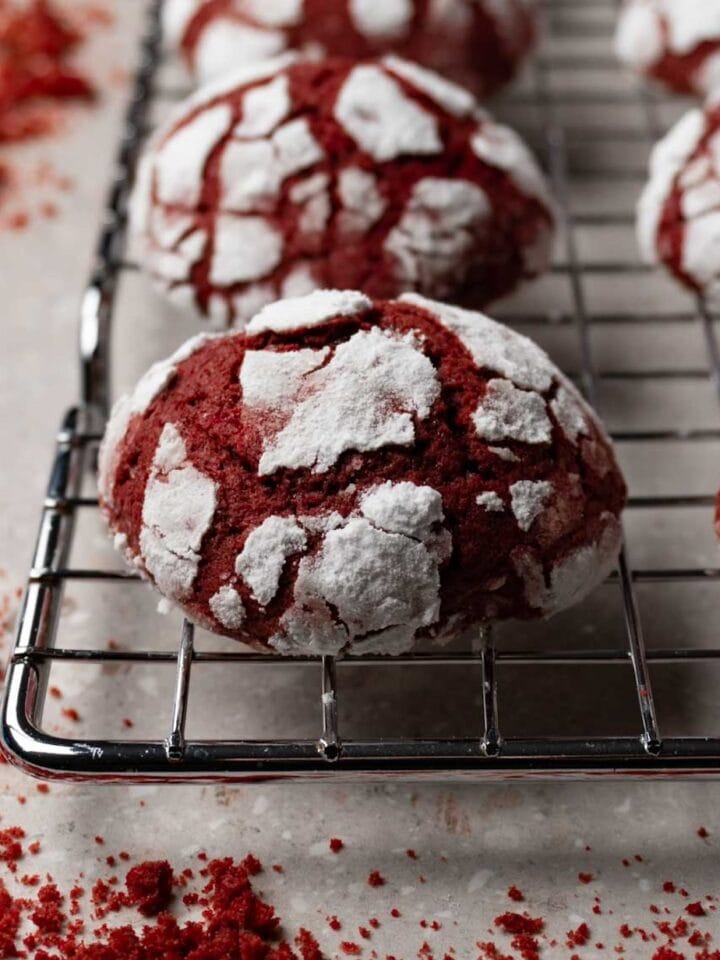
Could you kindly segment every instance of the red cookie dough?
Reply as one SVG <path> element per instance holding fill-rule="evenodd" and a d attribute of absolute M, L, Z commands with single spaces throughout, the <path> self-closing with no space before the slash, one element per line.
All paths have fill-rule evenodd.
<path fill-rule="evenodd" d="M 193 96 L 150 143 L 141 164 L 132 204 L 132 225 L 142 247 L 141 263 L 176 303 L 198 310 L 220 328 L 242 322 L 278 297 L 303 295 L 319 288 L 362 289 L 374 298 L 388 298 L 408 290 L 478 306 L 501 296 L 548 266 L 554 224 L 545 182 L 530 152 L 514 132 L 491 121 L 467 91 L 395 56 L 359 64 L 346 61 L 307 62 L 289 56 L 241 72 Z"/>
<path fill-rule="evenodd" d="M 444 642 L 471 625 L 497 618 L 543 617 L 576 603 L 608 575 L 621 542 L 619 518 L 627 494 L 608 439 L 593 412 L 539 346 L 484 316 L 408 294 L 398 301 L 372 302 L 359 292 L 322 291 L 268 306 L 241 332 L 202 335 L 150 370 L 133 393 L 116 404 L 100 453 L 100 499 L 118 548 L 163 595 L 181 606 L 189 618 L 213 631 L 284 653 L 400 653 L 425 637 Z"/>
<path fill-rule="evenodd" d="M 716 0 L 626 0 L 619 17 L 616 39 L 616 51 L 620 60 L 636 72 L 653 79 L 678 93 L 705 96 L 720 80 L 720 2 Z"/>
<path fill-rule="evenodd" d="M 191 72 L 203 83 L 217 78 L 244 64 L 252 63 L 294 49 L 316 55 L 341 56 L 357 60 L 393 51 L 471 87 L 480 95 L 487 95 L 509 82 L 534 48 L 537 37 L 537 17 L 532 0 L 167 0 L 164 10 L 164 28 L 168 47 L 180 51 Z"/>
<path fill-rule="evenodd" d="M 638 205 L 638 239 L 644 259 L 651 263 L 660 263 L 687 288 L 714 303 L 720 301 L 720 102 L 716 94 L 704 109 L 697 108 L 687 113 L 655 147 L 651 159 L 649 180 Z"/>

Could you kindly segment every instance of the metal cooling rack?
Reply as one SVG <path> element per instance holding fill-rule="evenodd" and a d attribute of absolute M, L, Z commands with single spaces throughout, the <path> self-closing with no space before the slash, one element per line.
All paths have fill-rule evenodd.
<path fill-rule="evenodd" d="M 318 675 L 317 737 L 242 739 L 242 731 L 230 729 L 222 739 L 193 739 L 185 733 L 192 676 L 211 663 L 239 673 L 249 664 L 259 664 L 265 677 L 287 665 L 287 658 L 248 654 L 239 646 L 230 653 L 196 649 L 193 626 L 185 621 L 177 650 L 167 652 L 144 645 L 141 635 L 131 649 L 78 649 L 58 642 L 63 589 L 80 581 L 130 592 L 133 574 L 69 564 L 77 520 L 82 512 L 98 510 L 96 497 L 83 496 L 83 481 L 91 473 L 109 406 L 110 332 L 120 277 L 134 266 L 125 260 L 125 211 L 134 165 L 156 96 L 161 52 L 159 18 L 161 0 L 154 0 L 90 281 L 82 303 L 80 341 L 82 381 L 80 405 L 66 414 L 57 438 L 51 476 L 7 679 L 1 736 L 14 761 L 36 776 L 102 780 L 257 780 L 278 778 L 443 777 L 490 779 L 542 777 L 720 775 L 720 736 L 662 736 L 649 675 L 657 664 L 683 667 L 720 661 L 720 648 L 695 645 L 647 647 L 635 588 L 663 591 L 674 585 L 712 584 L 720 580 L 720 569 L 632 567 L 625 551 L 608 589 L 619 592 L 624 613 L 625 643 L 614 648 L 567 647 L 559 632 L 537 649 L 496 646 L 492 630 L 481 631 L 471 649 L 415 654 L 394 658 L 292 659 Z M 702 302 L 688 302 L 685 311 L 658 316 L 599 313 L 588 305 L 587 278 L 635 275 L 639 284 L 656 282 L 646 268 L 621 256 L 601 262 L 583 257 L 578 237 L 582 229 L 610 226 L 631 232 L 634 212 L 577 212 L 572 203 L 572 148 L 579 141 L 598 146 L 598 162 L 589 175 L 604 182 L 643 181 L 645 165 L 603 163 L 602 146 L 612 141 L 651 147 L 666 125 L 659 117 L 667 97 L 631 86 L 619 92 L 606 89 L 601 77 L 617 76 L 609 43 L 615 0 L 547 0 L 548 32 L 545 49 L 534 65 L 531 82 L 509 96 L 506 106 L 530 110 L 558 201 L 563 250 L 553 272 L 569 284 L 571 309 L 549 318 L 546 310 L 524 311 L 519 320 L 542 327 L 552 322 L 575 330 L 582 365 L 576 379 L 598 407 L 603 380 L 711 381 L 720 399 L 720 355 L 713 318 Z M 173 700 L 161 706 L 169 718 L 166 739 L 68 739 L 49 732 L 44 725 L 46 694 L 54 665 L 70 662 L 76 668 L 83 664 L 142 666 L 177 671 Z M 336 672 L 371 669 L 387 671 L 430 666 L 442 690 L 451 671 L 462 670 L 465 684 L 477 675 L 475 722 L 462 737 L 434 739 L 426 737 L 341 738 L 342 699 Z M 531 683 L 538 670 L 601 669 L 613 665 L 632 673 L 635 708 L 632 734 L 589 736 L 575 730 L 548 738 L 529 725 L 520 735 L 504 736 L 500 722 L 498 670 L 506 666 L 523 667 L 522 679 Z M 591 334 L 595 326 L 635 322 L 641 326 L 648 321 L 681 320 L 702 328 L 707 363 L 696 369 L 646 369 L 640 365 L 623 370 L 598 372 Z M 720 426 L 679 431 L 671 421 L 653 430 L 619 429 L 612 433 L 617 444 L 662 444 L 669 459 L 679 443 L 720 441 Z M 709 525 L 713 498 L 678 490 L 667 496 L 631 496 L 631 509 L 662 511 L 683 508 L 703 510 Z M 625 106 L 632 97 L 639 98 L 644 125 L 621 131 L 612 123 L 565 124 L 564 111 L 578 108 L 587 119 Z M 555 89 L 555 71 L 598 73 L 599 82 L 586 91 Z M 584 52 L 583 43 L 600 40 L 608 53 Z"/>

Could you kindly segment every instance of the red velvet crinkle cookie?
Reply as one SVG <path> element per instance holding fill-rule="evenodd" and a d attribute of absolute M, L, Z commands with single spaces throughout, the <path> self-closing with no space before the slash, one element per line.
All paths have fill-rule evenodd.
<path fill-rule="evenodd" d="M 385 298 L 410 290 L 453 300 L 471 298 L 474 305 L 494 299 L 545 269 L 550 255 L 553 223 L 545 182 L 530 153 L 514 132 L 491 121 L 468 92 L 410 63 L 390 57 L 380 62 L 301 62 L 288 57 L 237 75 L 194 96 L 151 142 L 140 168 L 132 206 L 133 227 L 142 244 L 144 266 L 177 303 L 195 308 L 220 327 L 246 321 L 264 305 L 282 296 L 300 296 L 319 288 L 362 289 L 371 296 Z"/>
<path fill-rule="evenodd" d="M 358 292 L 321 291 L 265 307 L 243 332 L 201 335 L 146 373 L 133 394 L 116 404 L 100 453 L 101 501 L 118 549 L 191 619 L 214 631 L 284 653 L 402 652 L 424 637 L 446 641 L 468 626 L 495 618 L 544 617 L 579 601 L 610 572 L 618 553 L 625 486 L 609 441 L 595 415 L 538 345 L 484 316 L 411 295 L 389 302 L 373 302 Z"/>
<path fill-rule="evenodd" d="M 537 34 L 536 14 L 532 0 L 167 0 L 164 10 L 164 29 L 169 48 L 179 50 L 194 76 L 203 83 L 215 79 L 239 67 L 294 49 L 314 54 L 362 59 L 393 51 L 471 87 L 479 96 L 491 93 L 511 80 L 534 47 Z"/>
<path fill-rule="evenodd" d="M 697 108 L 686 114 L 656 146 L 651 157 L 650 178 L 638 205 L 638 238 L 643 256 L 650 263 L 661 263 L 685 286 L 714 302 L 720 298 L 720 102 L 717 97 L 703 109 Z"/>
<path fill-rule="evenodd" d="M 678 93 L 705 96 L 720 80 L 720 0 L 627 0 L 620 14 L 616 39 L 616 49 L 619 59 L 636 72 L 658 81 Z"/>

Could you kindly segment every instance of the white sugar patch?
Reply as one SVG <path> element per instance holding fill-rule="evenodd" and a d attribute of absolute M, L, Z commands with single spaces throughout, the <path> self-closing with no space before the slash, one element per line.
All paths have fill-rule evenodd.
<path fill-rule="evenodd" d="M 402 155 L 441 153 L 443 147 L 436 119 L 415 103 L 391 77 L 377 66 L 363 65 L 354 68 L 343 85 L 335 105 L 335 118 L 364 151 L 378 161 L 387 161 Z"/>
<path fill-rule="evenodd" d="M 237 630 L 241 628 L 245 620 L 246 612 L 240 595 L 233 587 L 223 586 L 209 599 L 209 606 L 211 611 L 221 625 L 230 630 Z"/>
<path fill-rule="evenodd" d="M 201 557 L 199 553 L 203 538 L 210 526 L 215 512 L 217 484 L 187 461 L 186 447 L 176 427 L 168 422 L 163 429 L 155 454 L 145 493 L 142 512 L 143 526 L 140 536 L 140 548 L 145 567 L 162 593 L 174 600 L 188 596 L 194 582 Z"/>
<path fill-rule="evenodd" d="M 157 195 L 159 202 L 172 205 L 193 206 L 199 202 L 206 164 L 213 150 L 229 131 L 232 120 L 230 107 L 222 104 L 203 111 L 175 132 L 160 146 L 154 160 Z"/>
<path fill-rule="evenodd" d="M 273 271 L 282 261 L 283 237 L 265 218 L 258 216 L 243 216 L 221 215 L 216 219 L 215 241 L 210 274 L 210 283 L 221 286 L 261 279 Z"/>
<path fill-rule="evenodd" d="M 257 22 L 270 27 L 288 27 L 296 25 L 301 22 L 303 15 L 303 0 L 246 0 L 248 12 Z"/>
<path fill-rule="evenodd" d="M 250 588 L 254 597 L 262 606 L 266 606 L 276 594 L 283 569 L 288 558 L 304 550 L 307 544 L 306 534 L 294 518 L 271 516 L 249 534 L 242 551 L 237 557 L 235 568 L 237 575 L 241 577 Z"/>
<path fill-rule="evenodd" d="M 574 389 L 562 385 L 558 390 L 555 397 L 550 403 L 550 407 L 557 421 L 565 434 L 573 443 L 577 443 L 578 437 L 588 432 L 588 418 L 585 405 Z"/>
<path fill-rule="evenodd" d="M 317 291 L 318 284 L 313 272 L 312 262 L 301 262 L 296 265 L 288 272 L 283 280 L 281 288 L 281 294 L 283 298 L 292 298 L 303 297 Z"/>
<path fill-rule="evenodd" d="M 664 44 L 662 25 L 659 9 L 644 0 L 631 0 L 621 8 L 615 40 L 615 52 L 621 62 L 632 67 L 647 68 L 662 58 Z"/>
<path fill-rule="evenodd" d="M 363 234 L 376 224 L 386 210 L 386 202 L 381 195 L 375 175 L 358 167 L 348 167 L 341 170 L 338 177 L 337 188 L 339 198 L 342 204 L 342 209 L 337 216 L 337 223 L 339 231 L 344 234 Z"/>
<path fill-rule="evenodd" d="M 267 136 L 285 119 L 290 112 L 292 106 L 289 88 L 289 80 L 287 74 L 280 74 L 268 83 L 252 88 L 245 93 L 242 103 L 242 118 L 232 131 L 235 137 L 243 139 Z"/>
<path fill-rule="evenodd" d="M 179 115 L 197 107 L 209 104 L 221 97 L 234 92 L 245 86 L 267 80 L 280 74 L 288 67 L 299 60 L 299 54 L 286 52 L 280 55 L 258 62 L 245 61 L 239 68 L 236 63 L 243 61 L 235 61 L 229 69 L 225 69 L 222 75 L 211 82 L 206 82 L 179 107 Z"/>
<path fill-rule="evenodd" d="M 412 0 L 358 0 L 349 0 L 348 7 L 351 20 L 356 29 L 361 33 L 373 39 L 399 39 L 406 35 L 412 24 L 414 5 Z"/>
<path fill-rule="evenodd" d="M 248 350 L 244 357 L 241 376 L 241 382 L 243 393 L 243 403 L 254 405 L 261 401 L 270 410 L 287 408 L 302 390 L 303 379 L 311 372 L 322 366 L 330 352 L 330 348 L 326 347 L 318 350 L 307 348 L 285 352 L 261 351 Z"/>
<path fill-rule="evenodd" d="M 275 648 L 298 652 L 314 649 L 338 651 L 355 640 L 362 640 L 358 647 L 375 644 L 384 652 L 406 650 L 412 645 L 417 631 L 436 622 L 440 611 L 440 580 L 436 562 L 423 544 L 403 535 L 378 530 L 365 519 L 352 517 L 344 527 L 329 531 L 318 555 L 301 559 L 295 589 L 295 603 L 281 619 L 282 631 L 272 641 Z"/>
<path fill-rule="evenodd" d="M 400 533 L 418 540 L 424 541 L 430 536 L 433 526 L 441 522 L 444 518 L 441 494 L 430 486 L 419 486 L 409 482 L 401 482 L 395 483 L 389 481 L 371 488 L 361 497 L 360 506 L 361 513 L 376 526 L 388 532 Z"/>
<path fill-rule="evenodd" d="M 447 80 L 436 72 L 424 68 L 415 63 L 405 60 L 393 55 L 383 57 L 382 62 L 385 67 L 424 94 L 453 116 L 462 117 L 472 114 L 479 107 L 474 96 L 462 87 Z"/>
<path fill-rule="evenodd" d="M 549 208 L 553 205 L 546 181 L 529 149 L 515 131 L 490 121 L 482 121 L 471 139 L 471 147 L 476 156 L 492 166 L 506 171 L 521 190 L 529 196 L 538 199 Z"/>
<path fill-rule="evenodd" d="M 508 380 L 495 379 L 488 382 L 486 392 L 472 417 L 478 435 L 483 439 L 494 442 L 511 439 L 530 444 L 549 443 L 552 437 L 552 425 L 548 417 L 545 402 L 539 394 L 517 388 Z"/>
<path fill-rule="evenodd" d="M 662 0 L 661 6 L 668 32 L 669 47 L 673 52 L 683 55 L 692 52 L 694 48 L 708 40 L 717 41 L 720 36 L 720 6 L 707 0 Z"/>
<path fill-rule="evenodd" d="M 554 491 L 552 483 L 545 481 L 530 481 L 522 480 L 510 485 L 511 506 L 521 531 L 528 532 L 537 518 L 542 513 L 548 500 Z"/>
<path fill-rule="evenodd" d="M 425 298 L 416 294 L 405 294 L 400 297 L 401 301 L 413 304 L 434 315 L 442 324 L 455 333 L 480 367 L 492 370 L 503 375 L 520 387 L 541 391 L 549 390 L 555 376 L 560 376 L 559 372 L 542 349 L 532 341 L 481 313 L 465 310 Z"/>
<path fill-rule="evenodd" d="M 286 50 L 286 37 L 282 31 L 250 26 L 233 20 L 227 17 L 214 19 L 202 32 L 194 51 L 193 66 L 198 79 L 204 84 L 213 81 L 219 81 L 225 90 L 226 86 L 237 71 L 238 64 L 262 64 Z M 201 91 L 207 95 L 209 91 Z"/>
<path fill-rule="evenodd" d="M 681 199 L 682 215 L 688 220 L 702 215 L 720 207 L 720 183 L 715 179 L 708 179 L 702 183 L 685 190 Z"/>
<path fill-rule="evenodd" d="M 503 501 L 499 494 L 493 491 L 486 491 L 476 496 L 476 503 L 488 512 L 504 512 L 505 506 Z"/>
<path fill-rule="evenodd" d="M 188 25 L 201 6 L 201 0 L 166 0 L 162 7 L 162 29 L 164 45 L 170 50 L 175 51 L 180 45 Z"/>
<path fill-rule="evenodd" d="M 323 151 L 313 135 L 306 119 L 301 118 L 285 124 L 277 129 L 270 140 L 232 140 L 226 147 L 223 154 L 220 173 L 222 189 L 221 206 L 223 210 L 242 212 L 270 211 L 276 206 L 283 183 L 288 177 L 314 164 L 324 156 Z"/>
<path fill-rule="evenodd" d="M 362 293 L 354 291 L 319 290 L 306 296 L 279 301 L 266 307 L 252 319 L 247 328 L 249 333 L 256 334 L 264 331 L 285 332 L 318 326 L 336 317 L 346 317 L 366 312 L 372 308 L 372 301 Z"/>
<path fill-rule="evenodd" d="M 346 450 L 370 451 L 391 445 L 411 446 L 415 438 L 414 418 L 425 419 L 440 390 L 434 367 L 410 339 L 387 336 L 375 327 L 368 331 L 360 331 L 338 346 L 327 364 L 304 377 L 294 398 L 283 410 L 273 407 L 276 388 L 255 383 L 253 391 L 248 391 L 244 376 L 244 363 L 240 373 L 245 408 L 256 413 L 259 427 L 264 433 L 263 450 L 258 467 L 259 475 L 269 475 L 282 468 L 296 469 L 309 468 L 316 472 L 326 472 Z M 287 422 L 279 430 L 275 425 L 277 414 L 282 414 Z"/>
<path fill-rule="evenodd" d="M 416 183 L 401 219 L 389 234 L 385 243 L 385 250 L 397 259 L 396 275 L 400 284 L 407 287 L 421 286 L 439 296 L 450 295 L 463 280 L 474 259 L 474 251 L 490 220 L 491 208 L 488 198 L 480 187 L 467 181 L 427 177 Z"/>

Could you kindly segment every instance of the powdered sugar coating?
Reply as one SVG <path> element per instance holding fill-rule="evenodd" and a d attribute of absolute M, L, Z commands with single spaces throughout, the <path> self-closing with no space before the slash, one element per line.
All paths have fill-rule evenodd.
<path fill-rule="evenodd" d="M 263 450 L 258 467 L 259 475 L 270 475 L 282 468 L 309 468 L 316 472 L 327 472 L 345 450 L 371 451 L 391 444 L 411 445 L 415 437 L 414 418 L 426 418 L 439 391 L 436 375 L 430 362 L 410 339 L 387 335 L 374 328 L 368 332 L 360 331 L 335 350 L 329 360 L 323 351 L 316 351 L 315 367 L 290 382 L 285 353 L 273 354 L 275 376 L 292 384 L 292 394 L 288 393 L 282 408 L 278 409 L 274 385 L 255 375 L 255 353 L 249 352 L 239 374 L 245 405 L 250 413 L 263 419 Z M 267 364 L 269 358 L 261 356 L 260 361 Z M 274 418 L 264 418 L 272 409 Z"/>
<path fill-rule="evenodd" d="M 536 520 L 542 513 L 548 500 L 553 492 L 553 485 L 547 481 L 536 481 L 522 480 L 514 483 L 509 488 L 511 496 L 511 507 L 521 530 L 526 531 L 530 530 Z"/>
<path fill-rule="evenodd" d="M 704 109 L 694 109 L 684 115 L 654 149 L 650 164 L 650 176 L 638 205 L 637 228 L 638 240 L 644 259 L 651 263 L 662 263 L 681 283 L 715 302 L 720 292 L 720 105 L 711 99 Z"/>
<path fill-rule="evenodd" d="M 406 95 L 400 85 L 378 66 L 360 64 L 352 70 L 342 87 L 335 105 L 334 114 L 339 123 L 365 152 L 378 161 L 387 161 L 403 155 L 440 153 L 442 149 L 438 125 L 434 117 Z"/>
<path fill-rule="evenodd" d="M 503 512 L 505 509 L 505 505 L 499 494 L 493 491 L 484 491 L 476 496 L 476 503 L 489 512 Z"/>
<path fill-rule="evenodd" d="M 391 51 L 470 84 L 485 95 L 510 81 L 536 41 L 534 6 L 524 0 L 349 0 L 203 0 L 166 0 L 163 6 L 163 21 L 166 44 L 181 51 L 189 68 L 202 84 L 231 72 L 237 63 L 250 63 L 291 48 L 313 55 L 347 56 L 357 61 Z"/>
<path fill-rule="evenodd" d="M 552 426 L 547 414 L 545 401 L 537 392 L 518 389 L 510 381 L 503 379 L 495 379 L 488 382 L 486 392 L 473 415 L 473 419 L 478 435 L 485 440 L 496 442 L 510 440 L 515 440 L 530 444 L 550 443 L 552 435 Z"/>
<path fill-rule="evenodd" d="M 259 604 L 266 606 L 275 596 L 286 560 L 306 547 L 307 539 L 302 527 L 292 518 L 271 516 L 259 527 L 252 531 L 245 542 L 242 552 L 237 557 L 235 571 L 246 583 Z"/>
<path fill-rule="evenodd" d="M 401 653 L 421 642 L 444 642 L 474 624 L 497 618 L 539 616 L 580 597 L 604 576 L 619 544 L 618 518 L 626 493 L 612 450 L 596 419 L 544 353 L 488 318 L 415 298 L 380 303 L 350 291 L 308 296 L 305 327 L 302 300 L 276 304 L 255 323 L 256 333 L 229 333 L 186 348 L 185 359 L 164 364 L 173 370 L 145 409 L 109 425 L 105 445 L 112 444 L 102 503 L 121 553 L 194 620 L 211 629 L 285 654 Z M 484 415 L 483 431 L 504 437 L 499 448 L 477 429 Z"/>
<path fill-rule="evenodd" d="M 216 620 L 225 628 L 232 631 L 237 631 L 241 629 L 245 620 L 245 608 L 239 593 L 232 586 L 223 586 L 209 599 L 209 608 Z"/>
<path fill-rule="evenodd" d="M 655 79 L 681 93 L 707 94 L 712 88 L 712 79 L 720 46 L 720 6 L 707 0 L 626 0 L 619 17 L 615 45 L 618 58 L 628 67 Z"/>
<path fill-rule="evenodd" d="M 277 298 L 304 295 L 320 288 L 363 289 L 373 298 L 390 297 L 407 290 L 476 303 L 496 298 L 546 269 L 552 244 L 553 216 L 540 170 L 517 137 L 482 113 L 470 93 L 395 56 L 376 62 L 301 62 L 281 59 L 251 71 L 246 68 L 219 84 L 192 97 L 152 139 L 141 162 L 132 201 L 132 228 L 141 249 L 140 262 L 175 304 L 187 305 L 219 326 L 246 323 L 260 306 Z"/>
<path fill-rule="evenodd" d="M 352 316 L 370 309 L 372 301 L 363 294 L 353 291 L 319 290 L 307 296 L 295 299 L 288 299 L 269 305 L 260 311 L 247 325 L 248 332 L 253 334 L 265 331 L 283 332 L 316 326 L 338 316 Z"/>
<path fill-rule="evenodd" d="M 212 521 L 216 506 L 216 484 L 188 462 L 185 445 L 179 432 L 173 424 L 167 423 L 164 428 L 156 451 L 145 494 L 142 511 L 143 526 L 140 536 L 140 548 L 143 565 L 164 595 L 173 600 L 181 600 L 188 594 L 196 576 L 202 540 Z"/>

